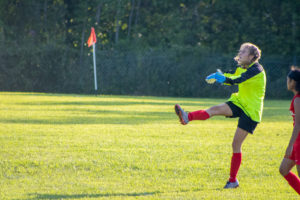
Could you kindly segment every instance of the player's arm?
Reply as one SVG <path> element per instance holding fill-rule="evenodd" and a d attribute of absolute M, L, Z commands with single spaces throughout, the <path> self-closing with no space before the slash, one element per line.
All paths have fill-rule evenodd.
<path fill-rule="evenodd" d="M 295 119 L 295 123 L 291 138 L 287 148 L 285 157 L 289 158 L 292 152 L 293 148 L 293 146 L 298 136 L 300 129 L 300 99 L 299 97 L 294 100 Z"/>
<path fill-rule="evenodd" d="M 224 82 L 224 84 L 232 85 L 236 85 L 241 83 L 253 77 L 263 71 L 263 69 L 262 67 L 258 65 L 257 67 L 252 67 L 250 68 L 245 72 L 238 76 L 225 76 L 226 78 Z"/>
<path fill-rule="evenodd" d="M 223 74 L 225 77 L 229 77 L 230 78 L 231 77 L 238 76 L 238 67 L 236 70 L 232 70 L 224 72 Z"/>

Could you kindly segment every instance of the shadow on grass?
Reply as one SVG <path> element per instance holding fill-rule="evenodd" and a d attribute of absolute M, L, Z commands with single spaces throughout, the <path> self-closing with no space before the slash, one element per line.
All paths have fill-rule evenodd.
<path fill-rule="evenodd" d="M 48 99 L 39 101 L 11 102 L 17 106 L 10 108 L 9 112 L 20 111 L 30 115 L 28 116 L 20 117 L 0 118 L 0 123 L 13 124 L 45 124 L 58 125 L 93 124 L 146 124 L 160 122 L 158 123 L 170 121 L 177 122 L 178 119 L 174 111 L 174 106 L 176 99 L 172 100 L 158 99 L 159 100 L 148 98 L 147 99 L 131 97 L 129 97 L 134 99 L 129 99 L 125 97 L 123 102 L 123 97 L 100 97 L 99 100 L 92 100 L 86 101 L 83 99 L 78 98 L 78 100 L 67 101 L 59 100 L 52 100 Z M 202 101 L 186 102 L 181 105 L 185 106 L 197 106 L 200 110 L 201 105 L 207 107 L 213 103 L 206 100 Z M 124 106 L 129 106 L 126 111 L 122 110 Z M 42 113 L 44 112 L 51 112 L 49 116 Z M 181 101 L 186 101 L 180 99 L 178 103 Z M 131 105 L 133 109 L 129 109 Z M 38 113 L 31 113 L 33 112 L 40 112 Z M 118 98 L 117 100 L 112 98 Z"/>
<path fill-rule="evenodd" d="M 161 193 L 158 191 L 156 192 L 151 192 L 133 193 L 113 193 L 95 194 L 69 194 L 71 195 L 63 194 L 30 194 L 31 197 L 27 200 L 34 200 L 53 199 L 53 200 L 60 199 L 73 199 L 92 198 L 111 197 L 134 197 L 149 196 Z"/>
<path fill-rule="evenodd" d="M 181 97 L 155 96 L 138 96 L 118 95 L 103 95 L 73 94 L 69 94 L 61 93 L 63 94 L 53 93 L 29 93 L 23 92 L 25 93 L 11 92 L 0 92 L 0 95 L 19 96 L 34 96 L 55 97 L 64 97 L 83 98 L 87 98 L 85 97 L 100 99 L 98 100 L 111 99 L 117 98 L 122 99 L 133 99 L 141 101 L 147 100 L 146 101 L 150 100 L 167 101 L 176 102 L 176 103 L 184 101 L 194 101 L 195 103 L 199 102 L 200 98 L 191 97 Z M 222 99 L 205 98 L 201 98 L 203 100 L 207 102 L 211 103 L 211 101 L 218 102 Z"/>
<path fill-rule="evenodd" d="M 69 119 L 59 120 L 51 120 L 47 119 L 43 120 L 37 119 L 27 120 L 23 119 L 0 119 L 0 123 L 15 124 L 29 124 L 50 125 L 67 125 L 92 124 L 121 124 L 119 125 L 126 124 L 134 124 L 138 125 L 139 124 L 143 124 L 152 123 L 157 121 L 161 121 L 162 120 L 158 120 L 146 118 L 140 118 L 142 117 L 136 118 L 131 118 L 130 120 L 125 118 L 115 118 L 111 119 L 95 117 L 95 118 L 90 117 L 86 117 L 84 118 L 79 118 L 73 119 L 67 120 Z"/>
<path fill-rule="evenodd" d="M 181 104 L 181 102 L 180 101 L 176 102 L 156 102 L 144 101 L 140 100 L 142 101 L 65 101 L 46 101 L 34 102 L 16 103 L 17 105 L 34 106 L 85 106 L 118 106 L 139 105 L 152 105 L 150 106 L 157 105 L 165 105 L 174 106 L 176 103 Z M 219 102 L 185 102 L 181 105 L 188 106 L 210 106 L 215 105 L 221 103 Z"/>
<path fill-rule="evenodd" d="M 26 200 L 41 200 L 48 199 L 52 200 L 63 199 L 72 199 L 93 198 L 120 197 L 142 197 L 155 195 L 159 194 L 163 194 L 165 192 L 156 191 L 152 192 L 148 192 L 120 193 L 113 193 L 93 194 L 46 194 L 32 193 L 28 195 L 31 197 Z M 199 188 L 195 188 L 193 189 L 182 189 L 177 191 L 173 191 L 172 193 L 174 192 L 179 193 L 196 192 L 203 191 L 203 189 Z M 215 189 L 207 189 L 209 190 L 220 191 L 224 188 L 217 188 Z M 17 200 L 19 199 L 14 199 Z"/>
<path fill-rule="evenodd" d="M 177 120 L 177 116 L 173 113 L 169 112 L 151 112 L 115 111 L 106 110 L 106 111 L 81 110 L 75 113 L 68 115 L 67 113 L 63 115 L 45 117 L 45 116 L 41 118 L 37 117 L 29 118 L 0 118 L 0 123 L 13 124 L 39 124 L 66 125 L 71 124 L 69 125 L 82 124 L 144 124 L 156 122 L 161 122 L 171 120 Z M 115 116 L 109 116 L 109 114 L 113 114 Z"/>

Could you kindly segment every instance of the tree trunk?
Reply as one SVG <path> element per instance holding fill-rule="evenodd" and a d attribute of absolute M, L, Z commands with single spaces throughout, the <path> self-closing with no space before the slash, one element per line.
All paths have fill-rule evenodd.
<path fill-rule="evenodd" d="M 118 6 L 116 16 L 116 29 L 115 38 L 115 42 L 117 45 L 119 38 L 119 26 L 120 28 L 119 21 L 119 15 L 120 11 L 121 7 L 120 9 L 121 1 L 121 0 L 118 1 Z"/>
<path fill-rule="evenodd" d="M 141 2 L 141 0 L 138 0 L 136 11 L 135 22 L 135 28 L 134 29 L 136 34 L 137 30 L 136 32 L 138 22 L 139 14 L 139 10 Z"/>
<path fill-rule="evenodd" d="M 47 14 L 48 8 L 47 10 L 48 5 L 47 1 L 49 0 L 44 0 L 44 6 L 43 11 L 44 9 L 44 15 L 43 24 L 46 40 L 48 44 L 49 42 L 49 36 L 47 26 Z"/>
<path fill-rule="evenodd" d="M 135 0 L 132 0 L 131 3 L 131 11 L 129 16 L 128 29 L 128 37 L 130 37 L 131 27 L 132 22 L 132 18 L 134 10 L 135 4 Z"/>
<path fill-rule="evenodd" d="M 101 11 L 102 3 L 99 3 L 97 7 L 96 18 L 96 25 L 97 27 L 100 23 L 100 19 Z"/>
<path fill-rule="evenodd" d="M 296 35 L 297 29 L 296 31 L 297 24 L 295 23 L 297 23 L 296 19 L 296 15 L 297 14 L 293 13 L 292 20 L 292 29 L 293 45 L 294 43 L 293 48 L 293 65 L 297 66 L 295 65 L 297 65 L 296 53 L 297 45 Z"/>

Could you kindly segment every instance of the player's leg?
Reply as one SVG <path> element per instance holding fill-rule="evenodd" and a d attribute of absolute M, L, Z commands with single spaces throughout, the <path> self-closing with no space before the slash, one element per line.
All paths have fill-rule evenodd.
<path fill-rule="evenodd" d="M 300 164 L 296 164 L 298 175 L 299 178 L 300 176 Z"/>
<path fill-rule="evenodd" d="M 238 127 L 235 133 L 235 135 L 232 144 L 232 148 L 233 152 L 231 161 L 230 176 L 229 180 L 225 186 L 224 188 L 226 189 L 231 188 L 235 188 L 239 186 L 239 184 L 236 178 L 237 174 L 241 164 L 242 158 L 241 148 L 243 143 L 246 138 L 249 132 Z"/>
<path fill-rule="evenodd" d="M 286 176 L 295 165 L 295 161 L 287 158 L 284 158 L 281 163 L 279 170 L 280 174 L 284 177 Z"/>
<path fill-rule="evenodd" d="M 291 187 L 300 195 L 300 181 L 298 177 L 293 173 L 292 174 L 291 170 L 295 165 L 295 161 L 292 160 L 287 158 L 284 158 L 282 161 L 282 162 L 279 169 L 280 174 L 286 179 Z M 298 174 L 300 173 L 300 168 L 298 164 L 297 166 Z"/>
<path fill-rule="evenodd" d="M 218 115 L 228 116 L 232 116 L 232 111 L 230 107 L 229 107 L 227 103 L 222 103 L 222 104 L 215 106 L 209 108 L 205 110 L 200 110 L 188 113 L 181 108 L 177 103 L 175 106 L 175 111 L 179 118 L 180 122 L 184 125 L 188 123 L 193 120 L 205 120 L 213 116 Z"/>
<path fill-rule="evenodd" d="M 232 146 L 233 153 L 241 153 L 241 149 L 242 145 L 248 134 L 248 131 L 247 131 L 243 129 L 238 127 L 236 130 L 235 134 L 233 139 Z"/>
<path fill-rule="evenodd" d="M 224 116 L 228 116 L 228 117 L 233 115 L 233 113 L 231 109 L 227 103 L 222 103 L 222 104 L 211 107 L 205 111 L 208 113 L 210 117 L 220 115 Z"/>
<path fill-rule="evenodd" d="M 235 188 L 230 186 L 234 186 L 238 185 L 238 182 L 236 178 L 239 169 L 241 164 L 242 158 L 242 153 L 241 149 L 242 145 L 248 134 L 248 133 L 253 134 L 254 131 L 257 126 L 258 122 L 253 121 L 250 117 L 245 114 L 243 110 L 240 110 L 240 116 L 237 129 L 235 135 L 233 139 L 232 146 L 233 153 L 231 161 L 230 177 L 228 182 L 224 188 Z"/>

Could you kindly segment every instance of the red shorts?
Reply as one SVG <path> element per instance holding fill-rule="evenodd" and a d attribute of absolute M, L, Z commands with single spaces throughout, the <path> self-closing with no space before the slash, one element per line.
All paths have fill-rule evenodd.
<path fill-rule="evenodd" d="M 296 165 L 300 165 L 300 132 L 293 146 L 293 150 L 291 155 L 289 159 L 290 159 L 294 161 L 295 161 Z"/>

